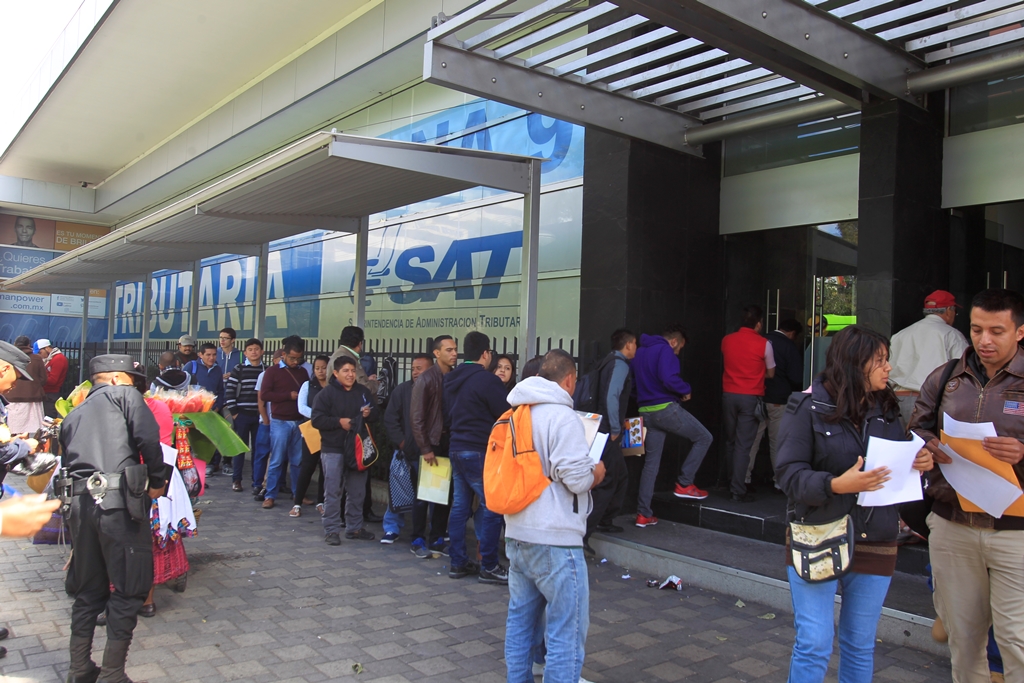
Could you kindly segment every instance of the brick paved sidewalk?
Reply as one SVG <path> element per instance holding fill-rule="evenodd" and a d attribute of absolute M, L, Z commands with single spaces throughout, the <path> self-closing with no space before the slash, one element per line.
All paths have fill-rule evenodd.
<path fill-rule="evenodd" d="M 183 595 L 159 586 L 156 592 L 157 616 L 139 621 L 127 668 L 134 680 L 217 683 L 224 681 L 312 683 L 323 681 L 395 682 L 424 681 L 504 682 L 503 643 L 507 589 L 447 578 L 447 558 L 416 560 L 405 537 L 392 547 L 373 542 L 344 541 L 339 548 L 324 545 L 319 516 L 309 507 L 298 520 L 289 518 L 287 504 L 265 512 L 249 495 L 230 492 L 228 477 L 217 477 L 204 501 L 199 537 L 186 541 L 192 569 Z M 624 580 L 625 569 L 591 561 L 591 623 L 584 676 L 594 682 L 685 681 L 785 681 L 793 635 L 791 615 L 768 618 L 769 609 L 751 603 L 739 608 L 734 598 L 690 588 L 681 592 L 647 589 L 644 575 Z M 0 674 L 10 683 L 63 681 L 67 672 L 70 605 L 62 584 L 64 559 L 59 548 L 7 540 L 0 542 L 0 623 L 11 627 L 7 658 L 0 661 Z M 876 656 L 877 679 L 906 682 L 950 680 L 949 662 L 915 651 L 878 645 Z M 104 629 L 97 629 L 97 658 L 105 639 Z M 380 524 L 368 526 L 380 537 Z"/>

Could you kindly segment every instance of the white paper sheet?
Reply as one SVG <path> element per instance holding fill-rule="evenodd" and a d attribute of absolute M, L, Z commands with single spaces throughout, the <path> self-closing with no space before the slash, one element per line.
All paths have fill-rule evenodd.
<path fill-rule="evenodd" d="M 589 447 L 594 444 L 602 418 L 601 414 L 582 412 L 584 411 L 575 411 L 584 427 L 586 438 Z"/>
<path fill-rule="evenodd" d="M 609 434 L 598 432 L 590 449 L 589 456 L 595 463 L 599 462 L 606 444 L 609 438 Z"/>
<path fill-rule="evenodd" d="M 920 473 L 912 468 L 916 455 L 925 444 L 924 440 L 915 434 L 912 441 L 894 441 L 870 436 L 864 467 L 865 471 L 887 466 L 890 471 L 890 481 L 886 482 L 881 490 L 861 492 L 858 498 L 858 504 L 863 507 L 883 506 L 921 500 L 923 496 Z"/>
<path fill-rule="evenodd" d="M 962 457 L 946 444 L 940 444 L 939 448 L 954 461 L 949 464 L 939 464 L 944 477 L 959 494 L 995 518 L 1000 518 L 1006 509 L 1022 495 L 1021 489 L 993 472 Z"/>
<path fill-rule="evenodd" d="M 977 440 L 981 440 L 987 437 L 994 437 L 998 436 L 993 422 L 979 423 L 970 423 L 958 421 L 947 414 L 944 414 L 943 425 L 942 429 L 948 437 Z"/>

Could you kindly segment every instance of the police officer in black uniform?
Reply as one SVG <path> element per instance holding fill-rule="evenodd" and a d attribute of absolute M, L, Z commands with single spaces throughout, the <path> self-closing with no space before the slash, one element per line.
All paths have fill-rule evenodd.
<path fill-rule="evenodd" d="M 7 400 L 2 396 L 11 390 L 17 381 L 33 381 L 27 370 L 29 357 L 18 348 L 6 342 L 0 341 L 0 485 L 4 480 L 9 466 L 14 464 L 34 453 L 38 445 L 36 441 L 26 435 L 12 435 L 7 425 Z M 0 627 L 0 641 L 10 636 L 7 627 Z M 0 658 L 6 657 L 7 649 L 0 645 Z"/>
<path fill-rule="evenodd" d="M 152 541 L 149 518 L 151 500 L 163 494 L 171 469 L 163 462 L 158 425 L 144 400 L 133 384 L 133 376 L 140 374 L 128 355 L 104 355 L 93 358 L 89 365 L 93 386 L 88 396 L 62 423 L 60 437 L 63 464 L 70 480 L 70 528 L 73 550 L 66 588 L 75 597 L 71 625 L 69 683 L 131 683 L 124 669 L 137 617 L 153 581 Z M 107 641 L 100 670 L 92 660 L 91 651 L 96 618 L 107 609 Z"/>

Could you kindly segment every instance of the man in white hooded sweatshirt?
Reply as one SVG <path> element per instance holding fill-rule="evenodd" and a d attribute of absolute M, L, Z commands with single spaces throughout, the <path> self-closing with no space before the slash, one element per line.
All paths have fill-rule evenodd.
<path fill-rule="evenodd" d="M 508 683 L 533 683 L 533 645 L 543 631 L 547 654 L 544 683 L 578 683 L 582 669 L 589 621 L 589 585 L 583 545 L 587 517 L 592 507 L 590 490 L 601 482 L 605 473 L 603 463 L 591 461 L 583 426 L 574 410 L 572 396 L 576 383 L 576 367 L 571 355 L 559 349 L 546 353 L 538 376 L 525 379 L 507 397 L 511 406 L 530 405 L 534 446 L 539 455 L 545 475 L 552 481 L 539 498 L 517 514 L 505 515 L 510 597 L 506 629 L 505 653 Z"/>

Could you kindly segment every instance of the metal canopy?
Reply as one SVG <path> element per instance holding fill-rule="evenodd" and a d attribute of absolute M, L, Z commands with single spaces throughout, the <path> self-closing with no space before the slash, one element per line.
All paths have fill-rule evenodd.
<path fill-rule="evenodd" d="M 360 219 L 376 213 L 482 185 L 519 193 L 529 193 L 531 158 L 511 155 L 319 132 L 253 164 L 207 188 L 56 259 L 2 283 L 5 291 L 78 292 L 87 287 L 108 287 L 112 280 L 128 280 L 158 270 L 192 270 L 196 260 L 222 254 L 259 255 L 262 244 L 315 229 L 357 233 Z"/>
<path fill-rule="evenodd" d="M 500 13 L 512 0 L 487 0 L 453 17 L 438 16 L 439 24 L 428 33 L 424 66 L 425 80 L 569 121 L 660 144 L 684 152 L 699 154 L 697 143 L 723 138 L 701 132 L 702 123 L 822 98 L 856 109 L 873 98 L 900 98 L 916 103 L 924 89 L 907 83 L 928 83 L 929 67 L 1004 45 L 1008 47 L 1024 44 L 1024 0 L 759 0 L 547 0 L 510 17 Z M 833 103 L 807 108 L 807 121 L 841 105 Z"/>

